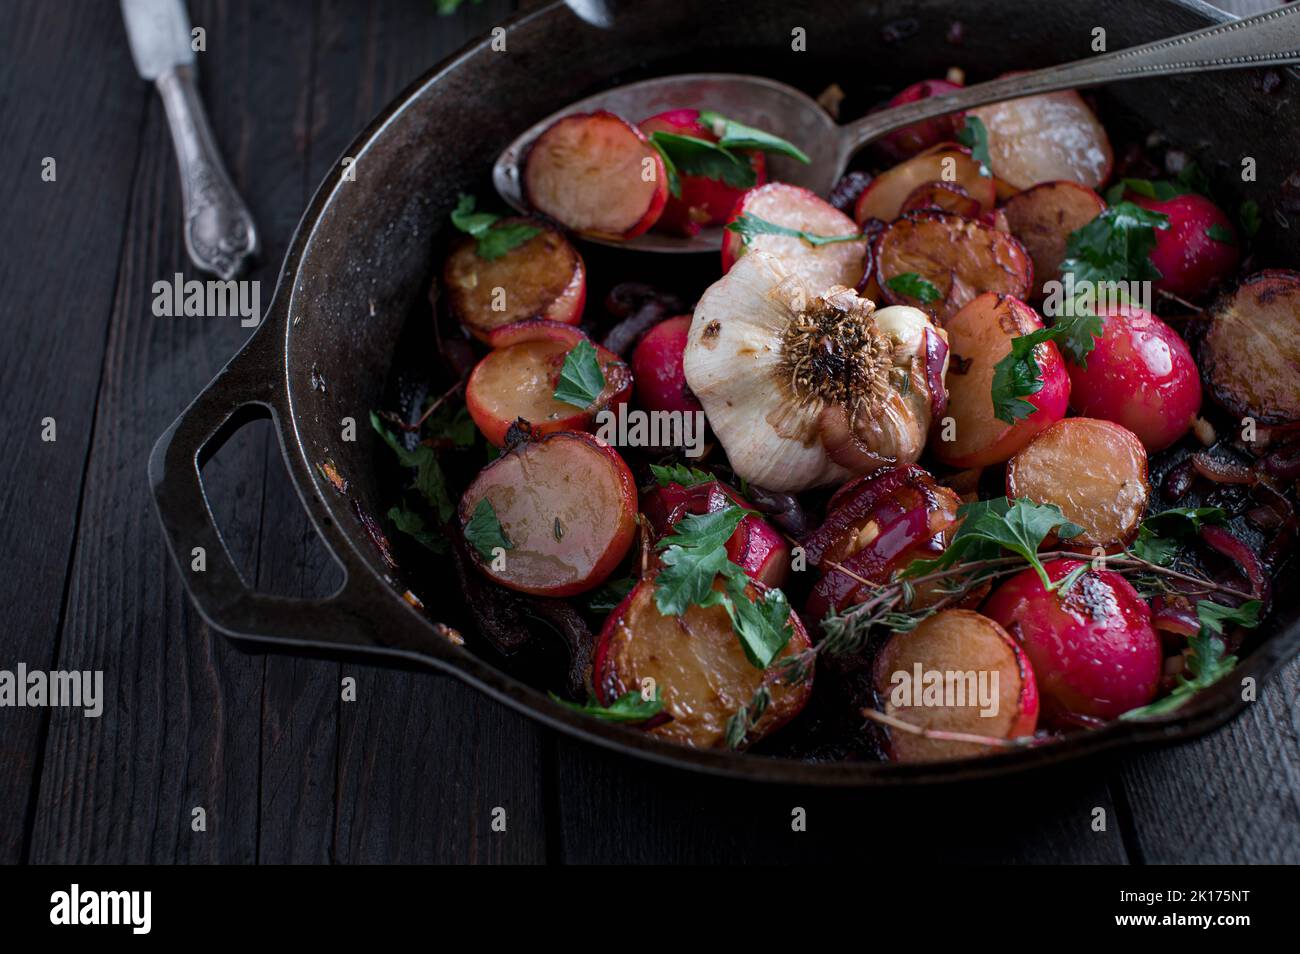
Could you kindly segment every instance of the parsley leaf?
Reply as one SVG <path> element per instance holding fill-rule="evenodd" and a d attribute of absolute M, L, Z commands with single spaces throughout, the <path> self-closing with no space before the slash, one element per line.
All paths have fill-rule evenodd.
<path fill-rule="evenodd" d="M 1205 235 L 1214 241 L 1235 246 L 1237 244 L 1235 236 L 1231 229 L 1220 223 L 1214 223 L 1205 229 Z"/>
<path fill-rule="evenodd" d="M 917 299 L 922 304 L 928 304 L 941 298 L 941 294 L 933 284 L 915 272 L 906 272 L 892 277 L 885 282 L 886 287 L 898 294 L 903 295 Z"/>
<path fill-rule="evenodd" d="M 456 209 L 451 214 L 452 223 L 457 229 L 477 239 L 476 254 L 486 260 L 495 260 L 540 234 L 543 229 L 530 223 L 521 221 L 498 224 L 501 217 L 494 213 L 474 211 L 476 203 L 475 196 L 461 193 Z"/>
<path fill-rule="evenodd" d="M 739 234 L 746 245 L 757 235 L 777 235 L 798 238 L 815 247 L 842 242 L 862 241 L 863 237 L 860 233 L 832 236 L 826 236 L 786 227 L 761 218 L 750 213 L 742 213 L 739 218 L 726 226 L 726 230 Z"/>
<path fill-rule="evenodd" d="M 752 665 L 759 669 L 766 669 L 785 647 L 793 635 L 793 626 L 790 619 L 791 611 L 786 595 L 779 589 L 770 589 L 756 601 L 750 601 L 744 591 L 748 581 L 743 573 L 729 577 L 727 587 L 730 598 L 724 604 L 746 656 Z"/>
<path fill-rule="evenodd" d="M 632 691 L 620 696 L 608 706 L 602 706 L 594 696 L 590 696 L 585 704 L 573 703 L 563 699 L 554 693 L 548 693 L 552 700 L 575 712 L 605 721 L 620 723 L 643 722 L 660 713 L 664 707 L 660 689 L 657 685 L 653 698 L 648 700 L 643 698 L 640 692 Z"/>
<path fill-rule="evenodd" d="M 681 198 L 681 186 L 680 175 L 672 157 L 660 143 L 656 142 L 652 133 L 650 139 L 651 145 L 656 149 L 664 166 L 668 182 L 669 191 L 672 197 Z"/>
<path fill-rule="evenodd" d="M 678 484 L 687 488 L 716 480 L 715 476 L 709 472 L 674 463 L 669 465 L 650 465 L 650 469 L 659 487 L 666 487 L 672 484 Z"/>
<path fill-rule="evenodd" d="M 989 141 L 987 128 L 979 117 L 968 114 L 962 127 L 957 134 L 957 141 L 971 150 L 971 156 L 980 166 L 980 174 L 985 177 L 992 177 L 991 167 L 992 162 L 989 150 Z"/>
<path fill-rule="evenodd" d="M 446 552 L 447 547 L 445 538 L 428 528 L 422 515 L 403 506 L 393 506 L 386 515 L 399 531 L 411 537 L 431 551 L 440 554 Z"/>
<path fill-rule="evenodd" d="M 595 347 L 588 340 L 582 340 L 567 354 L 559 376 L 559 381 L 553 395 L 556 400 L 576 406 L 585 410 L 596 401 L 606 386 L 605 375 L 600 367 Z"/>
<path fill-rule="evenodd" d="M 995 416 L 1004 422 L 1014 423 L 1035 412 L 1035 406 L 1024 398 L 1040 391 L 1043 386 L 1041 371 L 1035 352 L 1039 345 L 1055 341 L 1070 359 L 1086 368 L 1086 356 L 1093 350 L 1096 336 L 1101 333 L 1103 320 L 1097 315 L 1083 313 L 1070 316 L 1058 317 L 1055 324 L 1011 339 L 1011 351 L 995 365 L 991 388 L 991 395 Z"/>
<path fill-rule="evenodd" d="M 607 613 L 613 611 L 633 589 L 637 581 L 630 576 L 608 581 L 603 584 L 588 597 L 587 608 L 592 613 Z"/>
<path fill-rule="evenodd" d="M 699 120 L 713 132 L 719 139 L 718 145 L 725 149 L 753 149 L 765 152 L 786 155 L 806 164 L 811 161 L 805 153 L 787 141 L 763 130 L 748 126 L 722 116 L 712 111 L 704 110 L 699 112 Z"/>
<path fill-rule="evenodd" d="M 1171 565 L 1175 560 L 1183 542 L 1197 533 L 1203 524 L 1224 522 L 1228 516 L 1224 510 L 1214 507 L 1195 508 L 1173 508 L 1152 515 L 1144 519 L 1139 528 L 1138 535 L 1129 549 L 1136 556 L 1162 566 Z"/>
<path fill-rule="evenodd" d="M 710 606 L 721 602 L 721 594 L 712 588 L 716 576 L 723 572 L 742 571 L 728 560 L 725 545 L 742 519 L 753 512 L 735 505 L 703 515 L 686 514 L 673 527 L 673 533 L 664 537 L 655 546 L 663 552 L 661 559 L 663 566 L 656 579 L 656 605 L 662 615 L 681 615 L 691 605 Z"/>
<path fill-rule="evenodd" d="M 414 450 L 408 450 L 399 439 L 385 428 L 376 412 L 371 411 L 370 416 L 372 427 L 396 454 L 399 462 L 403 466 L 416 469 L 412 485 L 436 511 L 439 521 L 445 523 L 453 515 L 455 508 L 447 491 L 445 478 L 433 448 L 425 444 L 418 444 Z"/>
<path fill-rule="evenodd" d="M 1024 558 L 1037 573 L 1047 589 L 1053 591 L 1067 585 L 1067 578 L 1053 583 L 1048 577 L 1037 552 L 1046 537 L 1054 531 L 1058 538 L 1066 539 L 1082 533 L 1082 528 L 1068 521 L 1057 506 L 1049 504 L 1037 504 L 1022 497 L 1010 502 L 1006 497 L 964 505 L 958 511 L 963 521 L 947 548 L 938 558 L 927 560 L 914 560 L 899 574 L 903 578 L 911 578 L 946 569 L 963 560 L 967 561 L 989 559 L 1008 551 Z"/>
<path fill-rule="evenodd" d="M 1163 277 L 1150 260 L 1150 253 L 1156 242 L 1154 229 L 1168 229 L 1170 221 L 1165 214 L 1145 209 L 1127 201 L 1120 201 L 1071 234 L 1067 240 L 1066 255 L 1060 266 L 1062 273 L 1073 273 L 1076 284 L 1086 282 L 1092 283 L 1157 280 Z"/>
<path fill-rule="evenodd" d="M 669 160 L 680 175 L 699 176 L 720 181 L 735 189 L 749 189 L 757 183 L 757 176 L 748 158 L 731 152 L 719 144 L 694 137 L 658 131 L 650 133 L 650 140 Z"/>
<path fill-rule="evenodd" d="M 1261 228 L 1262 218 L 1258 203 L 1253 200 L 1246 200 L 1241 203 L 1239 210 L 1239 217 L 1242 228 L 1248 238 L 1253 239 Z"/>
<path fill-rule="evenodd" d="M 1182 674 L 1170 694 L 1146 706 L 1131 710 L 1121 715 L 1120 720 L 1142 719 L 1166 714 L 1177 710 L 1197 692 L 1212 685 L 1230 673 L 1237 663 L 1237 657 L 1225 654 L 1225 645 L 1221 637 L 1225 622 L 1249 628 L 1257 626 L 1261 603 L 1257 600 L 1247 601 L 1237 608 L 1229 607 L 1206 600 L 1197 602 L 1197 614 L 1200 625 L 1198 633 L 1188 639 L 1189 653 L 1186 659 L 1186 667 L 1190 677 Z"/>
<path fill-rule="evenodd" d="M 507 550 L 513 549 L 513 545 L 506 534 L 491 502 L 485 497 L 480 499 L 463 531 L 466 539 L 486 561 L 494 558 L 494 550 L 499 547 Z"/>

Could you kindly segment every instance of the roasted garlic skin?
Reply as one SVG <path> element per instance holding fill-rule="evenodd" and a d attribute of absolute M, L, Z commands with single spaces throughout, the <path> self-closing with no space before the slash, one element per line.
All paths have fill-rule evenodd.
<path fill-rule="evenodd" d="M 755 251 L 741 258 L 726 275 L 705 292 L 694 312 L 683 360 L 685 378 L 700 402 L 737 475 L 768 490 L 789 492 L 836 483 L 881 467 L 915 462 L 924 448 L 931 421 L 930 380 L 943 381 L 948 359 L 936 375 L 927 373 L 926 330 L 946 338 L 920 310 L 899 305 L 880 310 L 845 286 L 834 286 L 817 295 L 810 294 L 802 280 L 769 255 Z"/>

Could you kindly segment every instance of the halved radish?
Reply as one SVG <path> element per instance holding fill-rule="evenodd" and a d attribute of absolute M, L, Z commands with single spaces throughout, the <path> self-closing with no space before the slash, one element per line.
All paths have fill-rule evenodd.
<path fill-rule="evenodd" d="M 485 340 L 490 348 L 499 349 L 522 343 L 536 341 L 552 341 L 559 342 L 571 347 L 583 340 L 587 340 L 587 335 L 579 328 L 571 324 L 547 319 L 534 318 L 500 326 L 492 329 L 487 335 Z"/>
<path fill-rule="evenodd" d="M 1202 371 L 1213 398 L 1234 414 L 1253 416 L 1259 423 L 1282 424 L 1300 421 L 1300 272 L 1272 268 L 1247 277 L 1233 293 L 1221 297 L 1208 312 L 1209 324 L 1200 343 L 1199 355 Z"/>
<path fill-rule="evenodd" d="M 904 201 L 900 209 L 900 214 L 927 209 L 948 212 L 968 218 L 978 218 L 982 213 L 983 206 L 961 186 L 954 182 L 929 182 L 918 186 Z"/>
<path fill-rule="evenodd" d="M 810 292 L 817 294 L 836 284 L 854 287 L 862 277 L 867 245 L 866 239 L 814 246 L 795 236 L 759 234 L 746 241 L 736 232 L 726 231 L 722 247 L 722 270 L 726 273 L 742 255 L 755 250 L 763 251 L 779 259 L 786 268 L 803 278 Z M 728 224 L 746 214 L 783 227 L 822 236 L 854 235 L 860 231 L 854 221 L 805 188 L 782 183 L 770 183 L 748 191 L 734 210 Z"/>
<path fill-rule="evenodd" d="M 1064 259 L 1069 235 L 1097 217 L 1106 207 L 1104 200 L 1089 188 L 1070 181 L 1054 181 L 1037 185 L 1012 197 L 1002 209 L 1012 233 L 1026 248 L 1033 260 L 1038 289 L 1047 281 L 1060 281 L 1060 263 Z"/>
<path fill-rule="evenodd" d="M 856 202 L 854 219 L 861 224 L 874 217 L 890 223 L 899 216 L 908 197 L 919 187 L 928 183 L 945 182 L 956 184 L 979 203 L 983 211 L 991 210 L 995 202 L 994 186 L 991 178 L 981 175 L 979 163 L 960 147 L 950 146 L 921 154 L 888 170 L 872 180 Z"/>
<path fill-rule="evenodd" d="M 950 319 L 946 326 L 951 354 L 946 382 L 949 392 L 948 414 L 953 418 L 951 433 L 942 425 L 931 430 L 930 448 L 938 459 L 955 468 L 981 467 L 1005 461 L 1029 442 L 1034 435 L 1065 416 L 1070 393 L 1070 379 L 1059 351 L 1053 341 L 1038 345 L 1034 354 L 1042 379 L 1042 389 L 1026 398 L 1037 410 L 1012 425 L 996 418 L 992 400 L 992 381 L 996 364 L 1011 351 L 1011 339 L 1044 327 L 1036 312 L 1018 299 L 989 292 L 979 296 Z"/>
<path fill-rule="evenodd" d="M 643 579 L 606 621 L 594 654 L 592 681 L 598 700 L 607 705 L 629 692 L 643 691 L 650 679 L 661 694 L 666 720 L 652 725 L 646 731 L 667 741 L 695 748 L 725 747 L 728 721 L 743 707 L 749 706 L 759 686 L 767 685 L 771 701 L 745 739 L 749 745 L 767 736 L 799 714 L 811 694 L 812 677 L 792 686 L 753 666 L 746 657 L 724 606 L 691 607 L 681 616 L 662 616 L 655 602 L 655 582 Z M 808 635 L 796 613 L 789 614 L 794 633 L 779 659 L 801 652 L 811 647 Z M 760 585 L 748 589 L 754 598 L 767 591 Z"/>
<path fill-rule="evenodd" d="M 936 144 L 954 138 L 962 122 L 963 113 L 957 112 L 917 123 L 892 132 L 881 139 L 876 145 L 886 154 L 896 160 L 904 160 Z M 961 86 L 944 79 L 920 81 L 905 88 L 888 101 L 886 108 L 902 105 L 935 96 L 939 96 L 959 90 Z"/>
<path fill-rule="evenodd" d="M 1039 700 L 1034 673 L 1020 647 L 997 622 L 970 610 L 952 609 L 931 616 L 909 632 L 893 633 L 879 653 L 874 668 L 874 687 L 883 713 L 923 729 L 1003 739 L 1031 736 L 1037 727 Z M 994 747 L 974 742 L 930 738 L 889 727 L 886 748 L 892 761 L 915 762 L 974 757 L 999 751 Z"/>
<path fill-rule="evenodd" d="M 1068 180 L 1095 190 L 1108 180 L 1114 156 L 1105 129 L 1083 99 L 1075 91 L 1060 91 L 993 104 L 968 111 L 968 115 L 980 118 L 987 130 L 990 159 L 995 176 L 1017 190 L 1056 180 Z"/>
<path fill-rule="evenodd" d="M 569 242 L 555 229 L 543 227 L 540 233 L 496 259 L 485 259 L 478 254 L 478 240 L 468 236 L 457 243 L 444 263 L 443 278 L 453 316 L 477 339 L 487 341 L 489 332 L 498 327 L 531 318 L 541 318 L 573 324 L 580 320 L 586 296 L 585 268 L 581 257 Z M 497 225 L 528 224 L 530 219 L 510 218 Z"/>
<path fill-rule="evenodd" d="M 743 195 L 744 189 L 737 189 L 720 180 L 698 175 L 680 175 L 680 195 L 668 197 L 666 206 L 655 227 L 661 231 L 690 236 L 698 233 L 703 226 L 723 224 Z M 647 137 L 657 131 L 715 142 L 719 140 L 710 127 L 701 122 L 699 110 L 680 108 L 659 113 L 638 123 L 640 129 Z M 759 150 L 737 150 L 737 154 L 746 156 L 755 175 L 754 184 L 760 186 L 766 182 L 766 156 Z"/>
<path fill-rule="evenodd" d="M 1032 286 L 1033 263 L 1022 245 L 1010 235 L 976 221 L 940 211 L 913 212 L 893 223 L 876 241 L 873 252 L 877 280 L 886 302 L 922 308 L 943 324 L 981 292 L 994 292 L 1025 299 Z M 908 285 L 891 285 L 891 281 L 908 274 L 916 275 L 933 286 L 939 297 L 928 301 L 907 293 Z"/>
<path fill-rule="evenodd" d="M 522 183 L 527 202 L 535 209 L 578 233 L 609 240 L 630 239 L 645 232 L 657 222 L 669 195 L 667 175 L 659 152 L 636 127 L 611 112 L 602 111 L 561 117 L 532 143 L 524 163 Z"/>
<path fill-rule="evenodd" d="M 1068 520 L 1083 528 L 1083 533 L 1068 540 L 1069 547 L 1086 552 L 1097 546 L 1115 553 L 1134 539 L 1149 502 L 1150 488 L 1147 477 L 1147 454 L 1140 440 L 1125 428 L 1109 421 L 1079 417 L 1061 419 L 1044 430 L 1008 461 L 1006 480 L 1007 496 L 1012 499 L 1024 497 L 1041 504 L 1055 504 Z"/>
<path fill-rule="evenodd" d="M 583 409 L 554 397 L 566 358 L 578 342 L 586 340 L 580 331 L 559 323 L 523 322 L 493 331 L 496 340 L 513 342 L 493 350 L 476 365 L 466 385 L 466 404 L 472 419 L 490 443 L 504 448 L 508 430 L 519 418 L 530 423 L 534 437 L 559 431 L 588 430 L 592 425 L 597 412 L 627 402 L 632 390 L 632 375 L 626 364 L 606 349 L 593 343 L 597 363 L 605 379 L 605 387 L 591 405 Z M 578 340 L 565 338 L 570 333 Z"/>
<path fill-rule="evenodd" d="M 631 471 L 613 448 L 589 434 L 562 432 L 520 444 L 485 467 L 467 489 L 459 505 L 459 518 L 474 561 L 485 575 L 511 589 L 546 596 L 569 596 L 592 588 L 607 578 L 628 551 L 636 534 L 637 492 Z M 505 540 L 491 531 L 494 520 Z"/>

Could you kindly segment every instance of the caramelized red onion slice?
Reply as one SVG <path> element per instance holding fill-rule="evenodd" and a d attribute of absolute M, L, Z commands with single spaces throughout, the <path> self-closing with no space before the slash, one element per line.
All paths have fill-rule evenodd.
<path fill-rule="evenodd" d="M 1198 474 L 1216 483 L 1245 485 L 1258 483 L 1260 477 L 1252 468 L 1230 461 L 1214 457 L 1204 451 L 1198 451 L 1191 456 L 1192 466 Z"/>
<path fill-rule="evenodd" d="M 864 474 L 873 472 L 894 463 L 892 459 L 882 456 L 869 449 L 853 432 L 847 410 L 841 405 L 830 405 L 822 411 L 818 420 L 819 437 L 828 457 L 833 461 L 853 473 Z"/>
<path fill-rule="evenodd" d="M 1199 621 L 1194 610 L 1190 608 L 1185 599 L 1171 599 L 1160 594 L 1151 600 L 1152 622 L 1155 629 L 1185 637 L 1195 635 L 1199 630 Z"/>
<path fill-rule="evenodd" d="M 949 348 L 947 343 L 935 328 L 926 328 L 925 333 L 926 379 L 931 403 L 931 419 L 932 425 L 943 417 L 946 411 L 948 398 L 944 383 L 944 365 L 948 355 Z"/>
<path fill-rule="evenodd" d="M 1266 605 L 1269 600 L 1271 588 L 1270 578 L 1259 558 L 1245 542 L 1223 528 L 1215 526 L 1203 526 L 1199 532 L 1201 540 L 1229 560 L 1235 563 L 1249 582 L 1251 593 Z"/>

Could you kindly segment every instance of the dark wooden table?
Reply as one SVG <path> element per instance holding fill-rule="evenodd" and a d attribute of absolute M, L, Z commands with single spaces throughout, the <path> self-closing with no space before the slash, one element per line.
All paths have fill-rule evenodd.
<path fill-rule="evenodd" d="M 177 177 L 159 101 L 133 70 L 115 2 L 68 4 L 25 0 L 8 4 L 0 45 L 0 183 L 11 239 L 0 265 L 5 452 L 0 462 L 0 520 L 4 557 L 1 668 L 103 669 L 107 707 L 98 720 L 69 709 L 0 708 L 0 862 L 763 861 L 894 858 L 1002 862 L 1300 862 L 1300 663 L 1292 663 L 1240 720 L 1211 737 L 1187 746 L 1004 782 L 911 793 L 834 793 L 742 786 L 635 763 L 556 735 L 447 678 L 244 653 L 206 627 L 190 605 L 165 549 L 145 480 L 145 459 L 155 438 L 249 334 L 236 320 L 154 318 L 151 285 L 188 268 L 181 240 Z M 489 0 L 448 19 L 435 16 L 433 0 L 333 0 L 310 4 L 191 1 L 192 20 L 208 32 L 201 84 L 219 142 L 262 231 L 264 304 L 290 235 L 312 189 L 365 122 L 412 78 L 510 13 L 512 2 Z M 307 596 L 329 590 L 329 565 L 294 497 L 268 426 L 246 428 L 205 472 L 210 498 L 244 570 L 265 591 Z M 357 679 L 357 702 L 340 701 L 342 677 Z M 790 830 L 795 807 L 807 810 L 807 832 Z M 44 157 L 56 159 L 56 181 L 40 178 Z M 55 418 L 57 440 L 40 439 L 44 418 Z M 506 809 L 506 832 L 491 830 L 497 807 Z M 206 812 L 206 831 L 191 830 L 198 807 Z"/>

